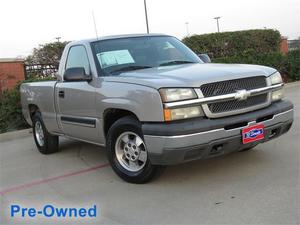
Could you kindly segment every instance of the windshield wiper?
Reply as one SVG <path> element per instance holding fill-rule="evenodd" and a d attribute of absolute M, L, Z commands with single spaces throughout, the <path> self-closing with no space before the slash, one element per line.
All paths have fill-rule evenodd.
<path fill-rule="evenodd" d="M 128 66 L 118 69 L 111 71 L 111 73 L 115 73 L 129 71 L 137 70 L 142 69 L 153 68 L 149 66 L 141 66 L 135 65 L 133 66 Z"/>
<path fill-rule="evenodd" d="M 170 65 L 183 64 L 194 63 L 196 62 L 188 61 L 178 60 L 174 60 L 172 61 L 166 62 L 159 65 L 160 66 L 166 66 Z"/>

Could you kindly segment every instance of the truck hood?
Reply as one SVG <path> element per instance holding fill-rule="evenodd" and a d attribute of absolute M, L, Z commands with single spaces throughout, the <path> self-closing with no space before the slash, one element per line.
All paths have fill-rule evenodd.
<path fill-rule="evenodd" d="M 158 89 L 164 87 L 198 87 L 206 83 L 210 83 L 219 81 L 235 79 L 247 77 L 260 76 L 268 76 L 276 72 L 276 70 L 272 68 L 268 67 L 255 65 L 235 64 L 200 64 L 186 64 L 145 69 L 128 72 L 124 72 L 117 76 L 105 77 L 105 81 L 116 82 L 123 82 L 142 85 L 152 87 Z"/>

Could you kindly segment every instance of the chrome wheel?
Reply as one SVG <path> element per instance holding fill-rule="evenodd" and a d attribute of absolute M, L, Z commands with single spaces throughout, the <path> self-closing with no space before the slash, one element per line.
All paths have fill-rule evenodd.
<path fill-rule="evenodd" d="M 123 132 L 118 138 L 116 142 L 115 149 L 116 158 L 121 165 L 121 166 L 127 170 L 132 172 L 136 172 L 140 170 L 145 166 L 147 159 L 147 153 L 145 144 L 141 137 L 140 137 L 136 134 L 132 132 Z"/>
<path fill-rule="evenodd" d="M 37 141 L 40 146 L 44 146 L 44 134 L 42 125 L 40 121 L 36 121 L 35 126 L 35 136 Z"/>

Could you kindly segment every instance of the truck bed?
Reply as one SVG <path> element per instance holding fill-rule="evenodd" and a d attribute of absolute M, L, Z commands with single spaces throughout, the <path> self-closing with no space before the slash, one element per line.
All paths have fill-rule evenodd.
<path fill-rule="evenodd" d="M 21 96 L 22 111 L 25 118 L 27 122 L 32 126 L 32 122 L 30 116 L 30 107 L 35 105 L 39 107 L 39 109 L 42 113 L 44 122 L 46 126 L 49 130 L 59 130 L 56 118 L 55 101 L 54 91 L 57 81 L 42 81 L 40 82 L 36 82 L 26 83 L 22 84 L 20 88 Z"/>

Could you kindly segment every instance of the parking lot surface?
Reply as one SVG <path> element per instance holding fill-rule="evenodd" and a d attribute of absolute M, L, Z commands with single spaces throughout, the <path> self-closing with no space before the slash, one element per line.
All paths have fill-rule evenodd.
<path fill-rule="evenodd" d="M 168 167 L 162 175 L 150 183 L 142 185 L 129 184 L 119 179 L 108 165 L 104 148 L 71 140 L 61 139 L 60 150 L 57 154 L 43 155 L 38 152 L 31 136 L 0 142 L 0 224 L 11 224 L 15 223 L 24 224 L 93 224 L 97 223 L 108 224 L 300 224 L 300 217 L 300 175 L 299 171 L 300 129 L 300 82 L 286 86 L 286 96 L 295 104 L 295 120 L 290 132 L 279 138 L 267 143 L 259 145 L 253 150 L 246 152 L 236 153 L 217 158 Z M 97 206 L 97 217 L 89 219 L 33 218 L 10 217 L 10 207 L 13 203 L 25 207 L 35 207 L 39 208 L 47 204 L 51 204 L 60 207 L 86 207 Z"/>

